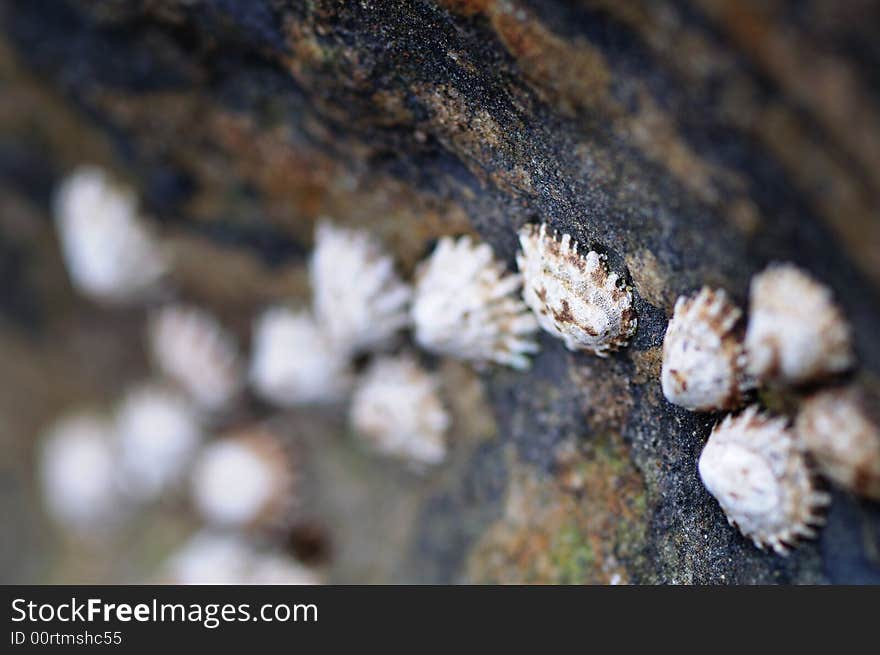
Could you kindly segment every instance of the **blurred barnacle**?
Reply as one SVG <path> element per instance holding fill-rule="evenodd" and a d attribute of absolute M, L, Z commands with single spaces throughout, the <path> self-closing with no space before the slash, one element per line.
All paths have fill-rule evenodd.
<path fill-rule="evenodd" d="M 73 285 L 83 294 L 98 301 L 117 303 L 141 299 L 154 291 L 168 267 L 167 259 L 155 237 L 138 213 L 138 202 L 134 191 L 116 182 L 103 170 L 92 166 L 81 166 L 68 175 L 59 186 L 54 199 L 54 217 L 64 260 Z"/>
<path fill-rule="evenodd" d="M 381 358 L 374 361 L 358 382 L 354 392 L 350 412 L 350 421 L 354 431 L 378 452 L 408 461 L 416 468 L 439 464 L 445 459 L 447 450 L 446 435 L 452 421 L 440 398 L 436 378 L 420 367 L 411 356 Z"/>
<path fill-rule="evenodd" d="M 431 256 L 417 268 L 412 312 L 416 342 L 426 350 L 481 364 L 490 361 L 520 369 L 526 369 L 530 363 L 528 354 L 537 352 L 538 347 L 533 338 L 539 324 L 528 308 L 516 295 L 521 286 L 521 276 L 506 273 L 503 263 L 496 260 L 488 244 L 475 245 L 468 236 L 455 240 L 448 237 L 441 239 Z"/>

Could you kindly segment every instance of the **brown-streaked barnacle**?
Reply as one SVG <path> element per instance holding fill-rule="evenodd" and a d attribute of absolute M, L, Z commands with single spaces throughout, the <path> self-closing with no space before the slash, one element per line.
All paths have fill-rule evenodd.
<path fill-rule="evenodd" d="M 736 416 L 728 416 L 714 428 L 699 458 L 699 474 L 707 490 L 718 501 L 730 524 L 736 527 L 759 548 L 771 547 L 777 554 L 786 555 L 799 538 L 814 538 L 816 534 L 814 527 L 825 523 L 820 510 L 830 502 L 828 494 L 816 488 L 815 481 L 805 455 L 793 430 L 789 428 L 785 417 L 772 417 L 761 413 L 754 404 Z"/>
<path fill-rule="evenodd" d="M 141 299 L 155 291 L 168 268 L 167 257 L 149 226 L 140 215 L 137 196 L 134 191 L 115 180 L 104 170 L 94 166 L 83 165 L 71 172 L 59 186 L 54 199 L 54 217 L 65 264 L 73 285 L 78 291 L 95 300 L 110 303 L 122 303 Z"/>
<path fill-rule="evenodd" d="M 169 305 L 161 308 L 151 317 L 149 329 L 150 346 L 153 358 L 159 370 L 179 386 L 204 410 L 219 411 L 228 406 L 243 386 L 243 373 L 236 342 L 233 336 L 227 332 L 215 317 L 200 308 L 186 305 Z"/>
<path fill-rule="evenodd" d="M 528 355 L 537 351 L 538 347 L 533 337 L 538 328 L 537 320 L 517 295 L 522 282 L 519 275 L 506 273 L 504 264 L 496 259 L 489 244 L 474 244 L 470 237 L 464 236 L 457 239 L 446 237 L 439 241 L 433 253 L 417 268 L 412 313 L 416 342 L 425 350 L 481 364 L 491 361 L 518 369 L 526 369 L 530 363 Z"/>
<path fill-rule="evenodd" d="M 207 523 L 220 527 L 258 531 L 282 527 L 291 520 L 296 506 L 296 471 L 295 458 L 290 448 L 277 434 L 267 427 L 256 426 L 242 429 L 208 444 L 199 455 L 193 467 L 191 480 L 194 505 Z"/>
<path fill-rule="evenodd" d="M 822 390 L 804 400 L 799 410 L 795 424 L 798 435 L 823 474 L 839 485 L 857 494 L 880 501 L 880 400 L 878 394 L 856 384 L 849 386 Z"/>
<path fill-rule="evenodd" d="M 284 306 L 275 306 L 265 310 L 255 323 L 249 376 L 252 387 L 263 400 L 280 407 L 333 403 L 343 398 L 350 388 L 351 380 L 348 351 L 339 349 L 306 310 L 295 311 Z"/>
<path fill-rule="evenodd" d="M 340 228 L 324 220 L 316 229 L 314 250 L 309 261 L 309 272 L 313 295 L 313 309 L 317 320 L 335 348 L 349 355 L 384 349 L 393 343 L 398 332 L 409 324 L 408 306 L 412 290 L 396 273 L 393 259 L 383 249 L 377 240 L 365 231 Z"/>
<path fill-rule="evenodd" d="M 757 379 L 797 385 L 843 372 L 851 368 L 855 360 L 852 347 L 850 327 L 843 313 L 834 300 L 831 290 L 797 267 L 791 264 L 774 264 L 753 278 L 750 287 L 749 319 L 745 339 L 748 372 Z"/>
<path fill-rule="evenodd" d="M 633 303 L 632 292 L 616 272 L 609 271 L 606 256 L 592 250 L 585 253 L 579 252 L 579 247 L 569 234 L 555 235 L 545 223 L 539 225 L 527 224 L 519 232 L 520 251 L 517 255 L 517 263 L 523 278 L 523 298 L 535 314 L 541 327 L 563 341 L 570 351 L 584 350 L 603 357 L 627 344 L 637 329 L 637 316 Z"/>
<path fill-rule="evenodd" d="M 407 461 L 416 469 L 439 464 L 445 459 L 447 450 L 446 435 L 452 421 L 440 398 L 437 379 L 408 355 L 394 357 L 384 357 L 374 361 L 358 382 L 354 392 L 350 412 L 350 422 L 355 433 L 379 453 Z"/>
<path fill-rule="evenodd" d="M 734 409 L 742 403 L 744 392 L 751 386 L 745 373 L 746 360 L 740 334 L 736 329 L 742 315 L 741 310 L 729 300 L 725 292 L 704 287 L 696 295 L 679 297 L 664 338 L 661 377 L 662 390 L 668 401 L 692 411 L 705 411 Z"/>

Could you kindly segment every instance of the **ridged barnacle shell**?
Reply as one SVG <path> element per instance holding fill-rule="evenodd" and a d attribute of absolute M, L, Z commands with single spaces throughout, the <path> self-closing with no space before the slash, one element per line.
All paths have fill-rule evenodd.
<path fill-rule="evenodd" d="M 128 391 L 116 411 L 115 428 L 118 465 L 122 473 L 122 484 L 127 493 L 137 498 L 148 499 L 157 496 L 179 482 L 203 439 L 202 427 L 198 411 L 185 397 L 174 389 L 158 383 L 146 383 Z"/>
<path fill-rule="evenodd" d="M 426 350 L 479 363 L 492 361 L 519 369 L 527 368 L 530 364 L 527 354 L 537 352 L 538 346 L 532 338 L 538 327 L 536 319 L 516 294 L 522 284 L 520 275 L 505 274 L 504 264 L 496 260 L 489 244 L 474 245 L 468 236 L 457 239 L 441 238 L 433 254 L 417 268 L 412 314 L 417 343 Z"/>
<path fill-rule="evenodd" d="M 355 432 L 378 452 L 408 461 L 417 468 L 441 463 L 447 454 L 446 436 L 451 420 L 438 393 L 438 384 L 434 376 L 422 369 L 414 359 L 408 356 L 380 358 L 374 361 L 359 381 L 354 392 L 350 412 L 350 422 Z"/>
<path fill-rule="evenodd" d="M 111 527 L 128 509 L 120 492 L 113 443 L 113 427 L 111 422 L 98 413 L 80 412 L 61 418 L 51 426 L 42 438 L 39 459 L 39 473 L 44 499 L 48 512 L 55 520 L 76 532 L 84 534 L 94 529 Z"/>
<path fill-rule="evenodd" d="M 827 493 L 816 490 L 810 468 L 793 431 L 789 429 L 785 418 L 773 418 L 760 413 L 757 406 L 751 406 L 737 416 L 728 416 L 714 428 L 699 460 L 699 473 L 706 488 L 718 501 L 730 524 L 735 526 L 759 548 L 770 547 L 779 554 L 786 555 L 799 537 L 813 538 L 816 533 L 812 526 L 824 524 L 818 511 L 830 501 Z"/>
<path fill-rule="evenodd" d="M 351 384 L 351 377 L 347 353 L 336 346 L 307 311 L 296 312 L 281 306 L 267 309 L 255 322 L 250 371 L 250 381 L 257 394 L 266 401 L 282 407 L 335 402 L 346 394 Z"/>
<path fill-rule="evenodd" d="M 749 318 L 745 339 L 749 373 L 758 379 L 779 381 L 792 384 L 803 383 L 847 370 L 854 364 L 850 328 L 841 310 L 835 303 L 829 289 L 792 264 L 775 264 L 755 276 L 751 282 Z"/>
<path fill-rule="evenodd" d="M 734 329 L 742 315 L 741 310 L 729 301 L 725 292 L 704 287 L 697 295 L 689 297 L 683 296 L 678 298 L 664 338 L 661 382 L 664 395 L 668 401 L 693 411 L 706 411 L 736 408 L 742 403 L 743 393 L 750 385 L 745 376 L 745 356 L 740 337 Z"/>
<path fill-rule="evenodd" d="M 802 402 L 796 421 L 796 431 L 823 473 L 836 483 L 856 493 L 880 501 L 880 400 L 875 395 L 855 386 L 820 391 Z"/>
<path fill-rule="evenodd" d="M 291 519 L 296 503 L 295 486 L 296 476 L 294 459 L 289 447 L 267 428 L 250 428 L 222 438 L 207 445 L 199 455 L 193 467 L 191 483 L 194 503 L 201 516 L 211 525 L 226 528 L 261 530 L 284 526 Z"/>
<path fill-rule="evenodd" d="M 637 328 L 637 318 L 630 289 L 623 284 L 616 272 L 609 272 L 605 257 L 594 251 L 585 254 L 578 253 L 578 245 L 568 233 L 559 238 L 550 232 L 547 224 L 536 225 L 527 224 L 518 232 L 521 249 L 517 256 L 517 263 L 523 277 L 523 299 L 534 312 L 542 329 L 563 340 L 570 351 L 584 350 L 603 357 L 627 344 Z"/>
<path fill-rule="evenodd" d="M 321 584 L 320 576 L 294 559 L 279 552 L 261 550 L 241 536 L 215 532 L 206 529 L 194 535 L 168 558 L 159 577 L 160 583 L 186 585 L 243 585 L 308 585 Z"/>
<path fill-rule="evenodd" d="M 155 288 L 167 269 L 167 261 L 156 239 L 138 213 L 138 202 L 134 191 L 115 182 L 104 170 L 91 166 L 81 166 L 67 176 L 57 190 L 54 201 L 54 216 L 65 263 L 73 285 L 83 294 L 96 300 L 115 303 L 139 299 Z"/>
<path fill-rule="evenodd" d="M 337 349 L 349 355 L 384 348 L 391 344 L 398 332 L 408 324 L 408 305 L 412 290 L 396 274 L 392 257 L 386 254 L 378 242 L 368 232 L 339 228 L 324 220 L 316 229 L 314 250 L 309 263 L 309 271 L 313 293 L 313 307 L 316 319 L 324 332 Z"/>
<path fill-rule="evenodd" d="M 170 305 L 162 308 L 151 318 L 149 334 L 153 358 L 161 372 L 179 385 L 201 408 L 212 411 L 221 410 L 231 402 L 242 386 L 242 369 L 235 340 L 212 315 L 196 307 L 181 305 Z"/>

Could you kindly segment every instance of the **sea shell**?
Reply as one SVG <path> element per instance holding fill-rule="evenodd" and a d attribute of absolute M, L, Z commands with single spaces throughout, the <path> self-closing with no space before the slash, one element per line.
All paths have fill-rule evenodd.
<path fill-rule="evenodd" d="M 410 356 L 380 358 L 374 361 L 358 383 L 354 392 L 350 413 L 350 422 L 355 432 L 378 452 L 408 461 L 416 468 L 439 464 L 446 458 L 446 436 L 451 420 L 440 399 L 437 382 L 433 376 L 421 368 Z"/>
<path fill-rule="evenodd" d="M 775 264 L 753 278 L 750 291 L 750 313 L 745 339 L 749 373 L 758 379 L 797 384 L 845 371 L 854 365 L 850 328 L 840 308 L 834 303 L 831 290 L 791 264 Z"/>
<path fill-rule="evenodd" d="M 345 396 L 351 384 L 351 376 L 346 352 L 336 347 L 306 311 L 296 312 L 281 306 L 267 309 L 254 324 L 253 351 L 249 375 L 251 383 L 257 394 L 266 401 L 282 407 L 310 404 L 336 402 Z"/>
<path fill-rule="evenodd" d="M 804 401 L 796 418 L 796 431 L 823 473 L 839 485 L 858 494 L 880 501 L 880 399 L 865 390 L 855 386 L 820 391 Z"/>
<path fill-rule="evenodd" d="M 152 318 L 150 324 L 150 343 L 153 357 L 160 371 L 182 387 L 185 392 L 203 409 L 217 411 L 226 407 L 240 390 L 243 383 L 243 375 L 235 340 L 212 315 L 196 307 L 180 305 L 162 307 Z"/>
<path fill-rule="evenodd" d="M 159 583 L 185 585 L 313 585 L 321 583 L 321 578 L 316 572 L 280 552 L 260 550 L 241 536 L 219 533 L 206 529 L 194 535 L 168 558 L 159 577 Z"/>
<path fill-rule="evenodd" d="M 730 524 L 735 526 L 759 548 L 770 547 L 779 554 L 786 555 L 799 537 L 813 538 L 816 533 L 812 526 L 824 524 L 818 510 L 830 502 L 829 494 L 815 489 L 811 472 L 793 431 L 786 427 L 786 419 L 770 417 L 760 413 L 757 406 L 751 406 L 737 416 L 727 416 L 712 432 L 699 460 L 699 474 L 706 488 L 718 501 Z"/>
<path fill-rule="evenodd" d="M 64 417 L 56 422 L 43 436 L 39 457 L 39 477 L 42 485 L 43 497 L 49 514 L 60 523 L 76 532 L 86 533 L 97 528 L 111 527 L 128 509 L 120 490 L 113 447 L 113 427 L 109 421 L 97 414 L 82 412 Z"/>
<path fill-rule="evenodd" d="M 192 490 L 195 506 L 207 523 L 220 527 L 255 530 L 282 526 L 290 519 L 296 503 L 294 462 L 289 450 L 273 432 L 262 428 L 251 428 L 210 443 L 200 454 L 194 465 L 192 475 Z"/>
<path fill-rule="evenodd" d="M 64 260 L 72 282 L 77 290 L 95 300 L 111 303 L 119 303 L 140 299 L 154 290 L 167 269 L 166 257 L 148 226 L 138 214 L 138 202 L 134 191 L 117 183 L 103 170 L 92 166 L 82 166 L 70 173 L 59 186 L 54 199 L 54 217 Z"/>
<path fill-rule="evenodd" d="M 309 271 L 313 292 L 313 307 L 317 321 L 336 349 L 350 355 L 385 348 L 392 344 L 398 332 L 408 324 L 408 305 L 412 290 L 396 275 L 393 259 L 384 252 L 379 243 L 364 231 L 338 228 L 325 220 L 316 230 L 314 251 L 309 262 Z"/>
<path fill-rule="evenodd" d="M 203 435 L 198 412 L 185 397 L 173 389 L 157 383 L 149 383 L 134 388 L 127 393 L 116 412 L 116 444 L 124 489 L 134 497 L 146 500 L 158 496 L 170 487 L 178 483 L 202 441 Z"/>
<path fill-rule="evenodd" d="M 431 256 L 417 268 L 412 312 L 416 341 L 423 348 L 432 352 L 478 363 L 494 362 L 525 370 L 530 364 L 527 354 L 537 352 L 538 347 L 533 337 L 539 325 L 527 306 L 515 295 L 521 286 L 521 276 L 505 273 L 504 264 L 496 260 L 489 244 L 474 245 L 468 236 L 455 240 L 448 237 L 441 239 Z"/>
<path fill-rule="evenodd" d="M 578 245 L 567 233 L 558 239 L 544 223 L 539 226 L 527 224 L 518 232 L 521 249 L 517 256 L 517 263 L 523 277 L 523 299 L 534 312 L 542 329 L 563 340 L 570 351 L 584 350 L 603 357 L 627 344 L 637 328 L 637 318 L 630 289 L 623 284 L 617 273 L 607 271 L 606 257 L 594 251 L 583 254 L 578 253 Z"/>
<path fill-rule="evenodd" d="M 705 287 L 693 297 L 680 296 L 676 303 L 673 316 L 668 325 L 664 340 L 661 382 L 664 395 L 668 401 L 693 411 L 708 411 L 720 409 L 734 409 L 741 404 L 744 392 L 750 385 L 744 373 L 745 355 L 739 336 L 734 329 L 742 315 L 742 311 L 729 301 L 725 292 Z"/>

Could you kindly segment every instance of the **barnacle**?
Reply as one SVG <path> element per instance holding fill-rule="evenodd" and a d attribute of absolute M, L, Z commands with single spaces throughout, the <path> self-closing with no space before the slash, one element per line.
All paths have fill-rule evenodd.
<path fill-rule="evenodd" d="M 441 239 L 431 256 L 417 268 L 412 312 L 416 342 L 429 351 L 479 363 L 492 361 L 519 369 L 527 368 L 530 362 L 527 355 L 539 349 L 532 337 L 538 326 L 536 319 L 516 294 L 521 285 L 521 276 L 505 273 L 504 265 L 495 259 L 489 244 L 474 245 L 468 236 L 454 240 L 448 237 Z"/>
<path fill-rule="evenodd" d="M 95 528 L 111 526 L 125 513 L 126 506 L 120 492 L 113 449 L 113 428 L 111 423 L 99 414 L 81 412 L 63 417 L 50 427 L 42 439 L 39 463 L 39 473 L 45 503 L 50 514 L 61 523 L 75 531 L 84 533 Z"/>
<path fill-rule="evenodd" d="M 288 520 L 295 505 L 295 468 L 291 452 L 272 431 L 264 428 L 250 428 L 210 443 L 199 455 L 192 472 L 192 491 L 196 507 L 208 523 L 223 527 L 257 529 L 281 526 Z"/>
<path fill-rule="evenodd" d="M 228 334 L 215 318 L 203 310 L 192 306 L 174 305 L 164 307 L 153 316 L 150 323 L 150 344 L 154 360 L 162 373 L 181 386 L 186 393 L 202 408 L 214 411 L 222 409 L 229 404 L 242 386 L 242 371 L 236 344 L 232 336 Z"/>
<path fill-rule="evenodd" d="M 559 238 L 549 232 L 548 224 L 535 225 L 527 224 L 518 232 L 521 249 L 517 256 L 517 263 L 523 277 L 523 299 L 534 312 L 541 327 L 552 335 L 562 339 L 569 350 L 584 350 L 603 357 L 628 343 L 637 328 L 637 318 L 630 289 L 623 284 L 617 273 L 608 271 L 605 257 L 592 250 L 584 254 L 578 253 L 578 245 L 568 233 Z"/>
<path fill-rule="evenodd" d="M 749 319 L 745 339 L 749 373 L 759 379 L 798 384 L 847 370 L 854 364 L 849 326 L 840 308 L 835 304 L 830 290 L 801 270 L 790 264 L 771 265 L 751 281 Z"/>
<path fill-rule="evenodd" d="M 136 196 L 133 191 L 115 182 L 101 169 L 91 166 L 82 166 L 68 175 L 57 190 L 54 201 L 54 216 L 65 263 L 73 284 L 83 294 L 97 300 L 114 303 L 139 299 L 153 290 L 168 268 L 166 258 L 155 238 L 139 215 Z"/>
<path fill-rule="evenodd" d="M 354 392 L 350 413 L 350 422 L 355 432 L 380 453 L 410 461 L 416 467 L 440 464 L 446 457 L 446 436 L 451 420 L 440 399 L 435 378 L 423 369 L 410 356 L 386 357 L 374 361 L 358 383 Z"/>
<path fill-rule="evenodd" d="M 257 321 L 254 328 L 253 351 L 250 369 L 250 381 L 257 394 L 265 400 L 279 406 L 286 407 L 305 404 L 336 402 L 346 394 L 351 382 L 347 353 L 337 348 L 311 316 L 306 311 L 296 312 L 284 307 L 274 307 L 266 310 Z"/>
<path fill-rule="evenodd" d="M 735 526 L 759 548 L 772 547 L 775 552 L 785 556 L 799 537 L 815 538 L 813 526 L 825 523 L 818 510 L 830 502 L 828 494 L 815 489 L 810 469 L 793 431 L 787 428 L 785 418 L 773 418 L 760 413 L 757 406 L 751 406 L 737 416 L 727 416 L 712 432 L 699 460 L 699 473 L 706 488 L 718 501 L 730 524 Z"/>
<path fill-rule="evenodd" d="M 734 329 L 743 312 L 729 301 L 725 292 L 705 287 L 693 297 L 680 296 L 676 303 L 673 316 L 668 325 L 664 341 L 661 380 L 664 395 L 670 402 L 693 411 L 704 411 L 735 408 L 742 402 L 742 392 L 750 386 L 744 373 L 745 355 L 739 336 Z"/>
<path fill-rule="evenodd" d="M 795 425 L 797 433 L 823 473 L 836 483 L 856 493 L 880 501 L 880 401 L 875 394 L 854 385 L 849 387 L 835 388 L 821 391 L 806 399 L 799 410 Z"/>
<path fill-rule="evenodd" d="M 309 263 L 309 270 L 313 293 L 313 307 L 317 321 L 336 349 L 349 355 L 384 348 L 393 342 L 395 336 L 408 322 L 408 304 L 412 290 L 396 275 L 393 259 L 383 251 L 379 243 L 366 232 L 339 228 L 325 221 L 318 226 L 315 237 L 315 247 Z"/>
<path fill-rule="evenodd" d="M 127 392 L 116 413 L 115 426 L 119 465 L 123 473 L 123 484 L 127 492 L 136 497 L 146 499 L 159 495 L 170 486 L 178 482 L 202 441 L 203 435 L 198 413 L 186 398 L 175 390 L 157 383 L 146 383 Z"/>
<path fill-rule="evenodd" d="M 239 585 L 243 584 L 258 585 L 309 585 L 320 584 L 321 578 L 317 573 L 294 559 L 279 552 L 261 550 L 242 537 L 205 529 L 193 536 L 168 558 L 159 577 L 160 582 L 168 584 L 191 585 Z"/>

